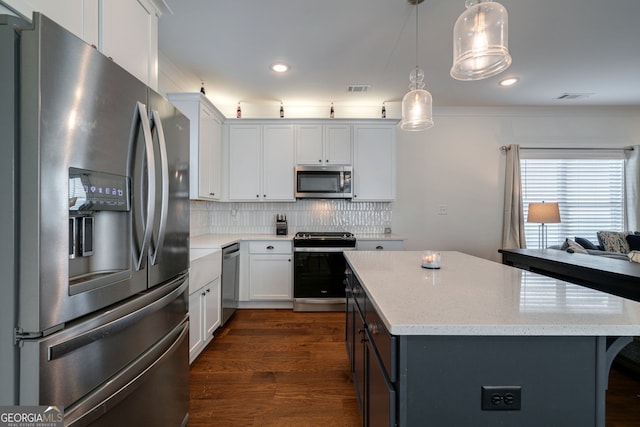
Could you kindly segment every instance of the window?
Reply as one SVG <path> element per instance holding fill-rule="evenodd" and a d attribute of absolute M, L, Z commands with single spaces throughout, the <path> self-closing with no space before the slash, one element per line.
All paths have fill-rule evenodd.
<path fill-rule="evenodd" d="M 525 221 L 528 216 L 528 204 L 534 202 L 558 202 L 560 210 L 561 224 L 547 224 L 548 245 L 562 244 L 565 238 L 585 237 L 597 245 L 597 230 L 624 230 L 624 163 L 623 154 L 616 151 L 578 150 L 532 150 L 521 155 L 521 173 Z M 540 223 L 525 223 L 525 237 L 527 247 L 538 248 L 538 234 Z"/>

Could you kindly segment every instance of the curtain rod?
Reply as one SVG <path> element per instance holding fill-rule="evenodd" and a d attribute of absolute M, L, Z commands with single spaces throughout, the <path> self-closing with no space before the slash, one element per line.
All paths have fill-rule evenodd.
<path fill-rule="evenodd" d="M 614 148 L 599 148 L 577 147 L 520 147 L 521 150 L 578 150 L 601 151 L 633 151 L 634 147 L 630 147 Z M 499 147 L 501 151 L 506 151 L 510 150 L 510 146 L 503 146 Z"/>

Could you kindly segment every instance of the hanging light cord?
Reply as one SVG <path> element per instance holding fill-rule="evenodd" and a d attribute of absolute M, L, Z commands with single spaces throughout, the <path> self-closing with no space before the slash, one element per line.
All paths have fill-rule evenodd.
<path fill-rule="evenodd" d="M 416 3 L 416 23 L 415 42 L 415 47 L 416 65 L 416 70 L 418 67 L 418 9 L 419 3 Z"/>

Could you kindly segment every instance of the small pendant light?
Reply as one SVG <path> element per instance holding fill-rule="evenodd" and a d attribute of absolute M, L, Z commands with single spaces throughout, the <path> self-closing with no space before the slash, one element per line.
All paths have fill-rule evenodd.
<path fill-rule="evenodd" d="M 410 91 L 403 97 L 402 104 L 402 119 L 400 124 L 401 130 L 418 131 L 428 129 L 434 125 L 432 117 L 432 95 L 426 90 L 424 90 L 424 71 L 418 67 L 418 5 L 424 0 L 408 0 L 409 3 L 416 6 L 416 66 L 410 75 L 410 83 L 409 87 Z"/>
<path fill-rule="evenodd" d="M 508 17 L 506 9 L 500 4 L 494 1 L 466 0 L 464 4 L 467 8 L 456 21 L 453 34 L 453 64 L 450 73 L 453 78 L 459 80 L 481 80 L 498 74 L 505 70 L 511 65 L 512 59 L 508 50 Z"/>

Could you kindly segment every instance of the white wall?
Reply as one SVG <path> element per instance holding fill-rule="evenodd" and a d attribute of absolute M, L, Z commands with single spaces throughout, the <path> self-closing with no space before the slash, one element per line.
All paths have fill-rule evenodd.
<path fill-rule="evenodd" d="M 485 258 L 500 261 L 498 251 L 501 244 L 505 154 L 500 149 L 501 145 L 519 144 L 523 147 L 622 147 L 640 143 L 640 108 L 564 108 L 434 108 L 435 127 L 417 133 L 398 131 L 398 179 L 397 200 L 393 203 L 392 224 L 394 233 L 407 236 L 406 249 L 458 250 Z M 448 215 L 438 215 L 439 206 L 447 206 Z"/>

